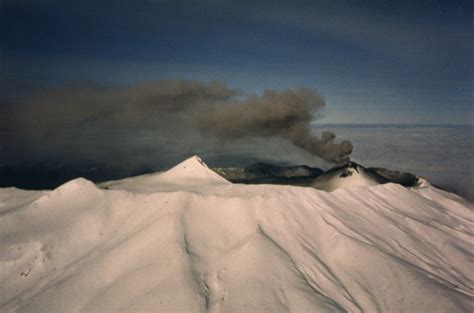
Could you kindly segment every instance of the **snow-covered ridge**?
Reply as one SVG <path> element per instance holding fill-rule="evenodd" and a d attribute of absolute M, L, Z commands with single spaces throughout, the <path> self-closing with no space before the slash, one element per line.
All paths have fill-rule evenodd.
<path fill-rule="evenodd" d="M 195 157 L 164 173 L 141 176 L 98 186 L 84 179 L 73 180 L 52 191 L 31 192 L 10 188 L 0 190 L 0 312 L 291 312 L 472 312 L 474 308 L 474 283 L 472 245 L 474 238 L 473 206 L 455 195 L 439 190 L 428 184 L 413 189 L 390 183 L 337 189 L 331 192 L 291 186 L 230 184 L 212 172 Z"/>

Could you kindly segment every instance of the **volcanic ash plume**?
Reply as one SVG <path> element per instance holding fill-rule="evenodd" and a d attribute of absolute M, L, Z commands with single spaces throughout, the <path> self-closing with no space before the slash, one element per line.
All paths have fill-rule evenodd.
<path fill-rule="evenodd" d="M 324 99 L 311 89 L 303 88 L 299 88 L 291 90 L 282 91 L 266 90 L 262 96 L 252 96 L 247 99 L 216 104 L 209 112 L 197 114 L 197 126 L 203 131 L 223 139 L 233 139 L 247 137 L 279 137 L 288 140 L 296 146 L 332 162 L 339 163 L 347 162 L 353 147 L 349 141 L 344 141 L 338 144 L 334 141 L 336 136 L 332 132 L 324 131 L 320 137 L 315 136 L 311 130 L 311 121 L 319 116 L 319 112 L 325 105 Z"/>
<path fill-rule="evenodd" d="M 137 83 L 127 87 L 104 88 L 83 86 L 66 86 L 62 88 L 49 89 L 0 105 L 0 129 L 13 130 L 22 135 L 31 142 L 45 142 L 37 136 L 51 136 L 59 134 L 64 130 L 77 128 L 108 129 L 130 129 L 143 128 L 156 129 L 165 124 L 168 130 L 176 128 L 176 132 L 194 132 L 196 128 L 205 134 L 209 134 L 227 140 L 249 137 L 278 137 L 288 140 L 296 146 L 332 162 L 339 163 L 347 161 L 352 150 L 351 142 L 345 141 L 336 144 L 334 133 L 324 131 L 319 138 L 311 132 L 311 122 L 320 116 L 319 112 L 325 105 L 324 99 L 311 89 L 301 88 L 280 91 L 268 90 L 261 95 L 248 96 L 228 87 L 225 83 L 217 81 L 207 83 L 198 81 L 172 80 Z M 53 155 L 56 148 L 52 147 Z"/>

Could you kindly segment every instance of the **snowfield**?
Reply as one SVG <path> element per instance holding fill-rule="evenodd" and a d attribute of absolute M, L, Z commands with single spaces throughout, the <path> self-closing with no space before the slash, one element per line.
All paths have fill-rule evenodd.
<path fill-rule="evenodd" d="M 327 183 L 329 192 L 307 187 L 231 184 L 211 170 L 198 157 L 192 157 L 167 172 L 147 175 L 97 185 L 80 177 L 50 191 L 25 191 L 13 188 L 0 188 L 0 312 L 326 312 L 474 312 L 474 206 L 459 197 L 435 188 L 425 181 L 420 187 L 408 188 L 393 183 L 379 184 L 363 173 L 354 172 L 346 177 L 320 178 L 317 184 Z"/>

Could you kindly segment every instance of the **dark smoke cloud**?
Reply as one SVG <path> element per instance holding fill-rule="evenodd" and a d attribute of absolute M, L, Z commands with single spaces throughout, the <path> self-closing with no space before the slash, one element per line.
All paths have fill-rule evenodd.
<path fill-rule="evenodd" d="M 335 135 L 327 131 L 322 133 L 321 137 L 317 137 L 312 133 L 310 124 L 313 119 L 319 116 L 319 112 L 325 105 L 324 99 L 311 89 L 303 88 L 282 91 L 266 90 L 262 96 L 253 96 L 243 100 L 215 106 L 212 110 L 203 114 L 198 114 L 197 124 L 200 129 L 221 138 L 230 139 L 259 136 L 264 137 L 280 137 L 288 140 L 296 146 L 325 159 L 337 163 L 349 161 L 349 155 L 352 151 L 352 144 L 346 140 L 339 144 L 335 143 Z"/>
<path fill-rule="evenodd" d="M 64 128 L 95 124 L 129 127 L 152 127 L 154 123 L 162 119 L 163 115 L 189 111 L 197 107 L 202 107 L 218 101 L 224 102 L 234 96 L 235 91 L 228 88 L 225 83 L 217 82 L 206 83 L 194 81 L 171 80 L 173 81 L 143 82 L 126 87 L 103 87 L 95 85 L 80 85 L 64 86 L 57 88 L 49 88 L 18 99 L 6 98 L 0 107 L 4 114 L 4 122 L 0 128 L 22 130 L 28 133 L 34 132 L 57 131 Z"/>
<path fill-rule="evenodd" d="M 336 143 L 334 134 L 330 132 L 323 132 L 320 137 L 314 135 L 311 130 L 310 123 L 320 116 L 320 111 L 325 105 L 325 100 L 312 89 L 300 88 L 280 91 L 268 90 L 261 95 L 245 95 L 218 81 L 207 83 L 196 81 L 170 80 L 168 81 L 146 82 L 137 83 L 127 87 L 73 86 L 50 88 L 19 98 L 9 98 L 0 107 L 2 115 L 0 129 L 15 131 L 22 135 L 23 140 L 39 143 L 39 136 L 48 136 L 68 129 L 93 128 L 101 129 L 166 128 L 174 129 L 178 132 L 184 129 L 197 129 L 203 133 L 225 140 L 231 140 L 245 138 L 272 137 L 286 139 L 294 145 L 326 160 L 337 163 L 348 161 L 353 146 L 347 141 Z"/>

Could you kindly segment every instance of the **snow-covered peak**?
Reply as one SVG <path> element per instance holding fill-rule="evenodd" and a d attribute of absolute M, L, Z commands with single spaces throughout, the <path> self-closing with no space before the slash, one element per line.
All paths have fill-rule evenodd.
<path fill-rule="evenodd" d="M 209 168 L 198 156 L 193 156 L 189 158 L 170 169 L 162 173 L 157 176 L 160 180 L 173 181 L 173 182 L 186 183 L 199 181 L 204 182 L 214 182 L 227 183 L 229 182 Z"/>
<path fill-rule="evenodd" d="M 61 185 L 54 190 L 57 192 L 76 192 L 80 190 L 90 190 L 95 189 L 97 188 L 95 184 L 93 182 L 81 177 L 79 177 L 71 180 Z"/>
<path fill-rule="evenodd" d="M 330 170 L 316 179 L 312 185 L 315 188 L 327 191 L 331 191 L 342 188 L 363 187 L 372 186 L 388 182 L 387 180 L 380 176 L 367 170 L 367 169 L 354 162 L 349 162 L 341 167 L 337 167 Z"/>
<path fill-rule="evenodd" d="M 146 192 L 151 191 L 161 190 L 163 189 L 168 190 L 174 186 L 199 186 L 212 185 L 231 184 L 230 182 L 212 170 L 197 156 L 193 156 L 166 171 L 162 172 L 138 176 L 117 181 L 113 181 L 101 184 L 102 187 L 117 189 L 123 189 Z"/>

